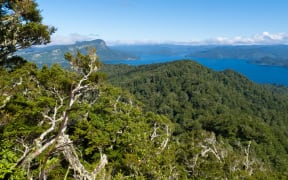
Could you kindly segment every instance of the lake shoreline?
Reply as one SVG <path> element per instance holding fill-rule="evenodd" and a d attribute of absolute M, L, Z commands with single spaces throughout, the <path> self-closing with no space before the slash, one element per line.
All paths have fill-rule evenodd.
<path fill-rule="evenodd" d="M 159 63 L 163 63 L 185 59 L 195 61 L 203 65 L 216 71 L 222 71 L 228 69 L 233 70 L 243 75 L 252 81 L 256 83 L 263 84 L 267 84 L 280 85 L 288 86 L 288 72 L 288 68 L 280 66 L 263 65 L 253 63 L 249 60 L 240 59 L 222 59 L 200 58 L 188 58 L 184 56 L 164 56 L 150 55 L 146 55 L 141 57 L 137 60 L 132 61 L 122 60 L 111 61 L 107 62 L 102 62 L 108 64 L 125 64 L 135 66 L 141 65 L 145 65 Z"/>

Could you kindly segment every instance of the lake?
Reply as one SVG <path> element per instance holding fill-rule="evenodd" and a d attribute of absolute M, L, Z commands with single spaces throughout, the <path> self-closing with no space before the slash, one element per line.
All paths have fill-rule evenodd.
<path fill-rule="evenodd" d="M 271 66 L 267 66 L 252 64 L 245 60 L 225 59 L 210 59 L 196 58 L 192 59 L 199 63 L 207 67 L 217 71 L 221 71 L 227 69 L 231 69 L 236 71 L 245 76 L 251 80 L 257 83 L 266 84 L 272 84 L 283 85 L 288 86 L 288 68 L 282 67 Z M 133 60 L 129 61 L 125 60 L 114 61 L 110 61 L 109 64 L 118 64 L 139 65 L 158 63 L 162 63 L 182 59 L 188 59 L 183 56 L 172 56 L 150 55 L 141 55 L 141 58 L 137 60 Z"/>

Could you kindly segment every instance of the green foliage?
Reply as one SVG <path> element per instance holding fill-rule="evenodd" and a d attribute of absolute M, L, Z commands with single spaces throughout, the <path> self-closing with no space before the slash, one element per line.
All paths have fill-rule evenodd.
<path fill-rule="evenodd" d="M 10 72 L 3 70 L 1 74 L 1 82 L 3 85 L 1 89 L 1 100 L 2 105 L 0 109 L 0 120 L 1 124 L 0 129 L 1 135 L 1 139 L 6 142 L 7 146 L 3 147 L 3 162 L 11 162 L 9 171 L 1 171 L 4 175 L 8 173 L 10 178 L 14 177 L 15 173 L 18 171 L 16 167 L 17 162 L 24 152 L 24 146 L 31 148 L 33 145 L 34 141 L 44 130 L 51 125 L 43 123 L 43 113 L 52 113 L 57 101 L 57 96 L 52 92 L 56 89 L 64 93 L 69 93 L 72 82 L 72 78 L 75 77 L 75 74 L 64 70 L 58 65 L 53 66 L 49 69 L 44 67 L 42 70 L 37 69 L 35 64 L 27 63 L 21 67 Z M 39 157 L 34 163 L 37 168 L 37 164 L 45 159 L 45 155 Z M 13 161 L 9 158 L 9 154 L 14 155 Z M 49 169 L 49 164 L 51 160 L 48 160 L 47 168 Z M 25 174 L 23 171 L 21 178 L 17 179 L 22 179 Z"/>
<path fill-rule="evenodd" d="M 99 151 L 105 152 L 109 158 L 109 163 L 108 167 L 113 171 L 112 176 L 121 173 L 126 176 L 131 175 L 135 176 L 141 174 L 156 177 L 164 176 L 166 172 L 159 167 L 158 162 L 167 159 L 173 159 L 173 156 L 164 157 L 167 153 L 165 149 L 163 152 L 159 148 L 166 137 L 166 133 L 162 127 L 169 126 L 171 134 L 173 126 L 167 118 L 150 113 L 143 113 L 140 107 L 136 104 L 131 104 L 134 102 L 133 97 L 126 93 L 112 87 L 103 87 L 101 90 L 102 94 L 94 105 L 92 106 L 88 117 L 84 120 L 79 121 L 69 128 L 72 128 L 68 131 L 73 134 L 73 138 L 74 142 L 79 142 L 80 147 L 82 147 L 83 157 L 85 160 L 91 163 L 96 162 L 99 157 Z M 159 128 L 158 132 L 159 136 L 153 141 L 150 140 L 154 124 L 158 124 Z M 162 168 L 169 165 L 165 163 Z"/>
<path fill-rule="evenodd" d="M 194 139 L 189 142 L 203 141 L 203 137 L 200 137 L 196 134 L 207 131 L 215 133 L 217 138 L 224 138 L 225 148 L 222 149 L 232 148 L 230 160 L 230 163 L 242 157 L 237 154 L 242 151 L 237 144 L 242 144 L 248 141 L 253 141 L 253 155 L 259 162 L 263 162 L 266 169 L 273 169 L 273 172 L 266 173 L 274 177 L 274 172 L 287 175 L 288 165 L 283 161 L 287 161 L 287 129 L 288 105 L 287 90 L 259 85 L 253 83 L 246 78 L 230 70 L 227 70 L 219 73 L 204 67 L 192 61 L 177 61 L 169 63 L 147 65 L 135 67 L 122 65 L 104 65 L 103 72 L 108 72 L 108 80 L 113 84 L 128 90 L 145 104 L 145 109 L 168 116 L 175 123 L 176 129 L 174 133 L 175 138 L 179 141 L 183 151 L 179 157 L 179 165 L 188 168 L 183 159 L 196 149 L 186 144 L 186 140 L 182 143 L 183 139 L 193 135 Z M 223 174 L 227 174 L 225 163 L 220 164 L 213 160 L 211 165 L 206 160 L 199 170 L 208 173 L 208 169 L 216 172 L 210 176 L 217 176 L 222 177 Z M 256 178 L 261 173 L 259 165 L 257 170 L 254 173 Z M 191 177 L 202 177 L 199 173 L 198 175 L 192 174 Z M 247 176 L 240 173 L 238 177 Z M 237 176 L 233 173 L 228 176 Z M 208 167 L 206 171 L 203 167 Z"/>
<path fill-rule="evenodd" d="M 17 161 L 19 157 L 18 158 L 17 152 L 13 151 L 10 150 L 13 149 L 13 144 L 12 144 L 8 141 L 4 139 L 3 138 L 0 142 L 1 143 L 0 148 L 0 179 L 4 179 L 8 176 L 5 175 L 8 174 L 12 173 L 14 174 L 10 177 L 13 179 L 21 179 L 25 174 L 25 172 L 20 169 L 14 169 L 15 164 Z"/>
<path fill-rule="evenodd" d="M 87 48 L 88 55 L 85 55 L 80 52 L 80 50 L 76 51 L 76 55 L 74 56 L 70 53 L 68 52 L 64 54 L 65 59 L 69 61 L 73 69 L 79 73 L 83 74 L 87 74 L 92 67 L 96 67 L 96 68 L 100 67 L 100 62 L 98 57 L 92 57 L 88 54 L 93 54 L 93 56 L 96 52 L 96 48 L 92 49 Z M 92 63 L 91 65 L 91 61 L 93 61 Z"/>
<path fill-rule="evenodd" d="M 16 50 L 26 48 L 35 45 L 46 44 L 50 42 L 50 35 L 55 32 L 55 28 L 47 26 L 42 24 L 42 18 L 40 12 L 37 8 L 37 3 L 33 1 L 27 0 L 20 1 L 10 0 L 5 0 L 0 2 L 0 30 L 1 35 L 0 40 L 0 59 L 1 63 L 7 60 L 7 56 L 15 52 Z"/>
<path fill-rule="evenodd" d="M 35 64 L 27 63 L 10 71 L 1 69 L 0 88 L 0 178 L 7 179 L 21 179 L 33 177 L 45 172 L 48 179 L 73 179 L 73 173 L 67 160 L 61 152 L 63 147 L 57 147 L 53 146 L 42 152 L 36 158 L 31 161 L 29 173 L 19 167 L 23 154 L 28 150 L 37 152 L 37 138 L 50 127 L 52 123 L 44 120 L 45 115 L 57 118 L 64 114 L 69 117 L 66 132 L 70 137 L 80 159 L 85 168 L 91 171 L 97 166 L 103 154 L 107 155 L 108 163 L 97 178 L 118 179 L 212 179 L 279 179 L 287 177 L 288 144 L 287 139 L 288 96 L 285 88 L 265 86 L 254 84 L 244 77 L 230 70 L 218 73 L 204 67 L 192 61 L 180 61 L 169 63 L 134 67 L 123 65 L 104 66 L 103 71 L 109 72 L 108 80 L 115 85 L 122 86 L 124 90 L 112 86 L 103 82 L 104 77 L 103 73 L 90 71 L 93 67 L 99 67 L 98 57 L 80 54 L 79 50 L 74 57 L 67 52 L 66 56 L 75 71 L 64 70 L 60 65 L 44 66 L 39 70 Z M 54 128 L 48 133 L 49 137 L 54 138 L 60 131 L 63 124 L 57 121 Z M 79 86 L 78 81 L 83 82 L 80 89 L 76 95 L 78 99 L 70 107 L 72 91 Z M 95 54 L 94 49 L 89 52 Z"/>
<path fill-rule="evenodd" d="M 173 167 L 176 162 L 174 154 L 176 146 L 170 142 L 174 127 L 170 120 L 163 116 L 155 114 L 151 112 L 143 112 L 140 105 L 129 93 L 102 83 L 102 79 L 103 75 L 96 73 L 87 78 L 84 85 L 88 84 L 92 87 L 97 87 L 96 89 L 87 91 L 83 96 L 79 96 L 79 101 L 73 105 L 69 111 L 69 117 L 67 133 L 71 136 L 81 161 L 87 169 L 91 170 L 97 165 L 102 152 L 107 155 L 109 163 L 105 170 L 109 172 L 111 177 L 123 175 L 124 176 L 138 177 L 163 178 L 170 176 L 171 172 L 176 174 L 176 170 L 172 171 Z M 50 149 L 46 150 L 31 162 L 31 168 L 29 173 L 21 170 L 18 166 L 22 156 L 26 149 L 33 151 L 32 147 L 34 147 L 38 137 L 52 125 L 48 121 L 44 121 L 45 114 L 53 116 L 56 107 L 61 103 L 58 96 L 64 96 L 63 101 L 64 105 L 69 103 L 68 98 L 71 92 L 71 88 L 75 87 L 77 82 L 82 76 L 76 73 L 62 69 L 59 65 L 54 65 L 49 68 L 45 66 L 41 69 L 37 69 L 36 64 L 26 63 L 25 65 L 12 71 L 1 70 L 1 96 L 0 120 L 1 124 L 0 129 L 0 138 L 6 143 L 1 145 L 1 177 L 5 177 L 22 179 L 29 176 L 37 176 L 41 171 L 42 166 L 50 179 L 68 178 L 73 177 L 73 172 L 69 170 L 69 166 L 67 162 L 57 150 Z M 55 129 L 48 134 L 53 138 L 53 134 L 57 134 L 61 124 L 57 123 Z M 84 72 L 89 66 L 83 66 L 80 72 Z M 59 109 L 60 112 L 64 111 L 64 106 Z M 151 137 L 154 132 L 155 137 Z"/>

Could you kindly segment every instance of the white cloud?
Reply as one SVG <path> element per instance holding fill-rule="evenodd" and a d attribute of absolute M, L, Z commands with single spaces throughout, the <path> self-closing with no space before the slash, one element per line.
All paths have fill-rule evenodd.
<path fill-rule="evenodd" d="M 113 41 L 109 40 L 105 42 L 107 43 L 107 44 L 111 46 L 118 45 L 147 45 L 152 44 L 154 45 L 159 44 L 177 44 L 177 41 L 169 41 L 153 40 L 115 40 Z"/>
<path fill-rule="evenodd" d="M 256 34 L 250 37 L 245 36 L 227 37 L 218 37 L 204 40 L 196 41 L 192 41 L 180 42 L 176 40 L 174 41 L 168 41 L 146 40 L 117 40 L 111 41 L 108 40 L 107 44 L 110 45 L 114 45 L 125 44 L 129 45 L 142 44 L 170 44 L 203 45 L 252 45 L 261 44 L 265 45 L 280 44 L 288 44 L 288 33 L 277 33 L 273 34 L 268 32 L 263 32 L 260 34 Z M 52 41 L 49 45 L 72 44 L 78 41 L 86 41 L 93 40 L 99 38 L 99 35 L 95 34 L 84 35 L 76 33 L 72 33 L 74 34 L 66 35 L 57 35 L 57 34 L 52 36 Z"/>
<path fill-rule="evenodd" d="M 109 45 L 128 44 L 126 45 L 145 44 L 164 44 L 164 43 L 168 44 L 172 44 L 193 45 L 262 45 L 283 44 L 288 44 L 288 33 L 278 33 L 272 34 L 268 32 L 264 32 L 260 34 L 256 34 L 250 37 L 238 36 L 230 38 L 228 37 L 218 37 L 204 40 L 194 41 L 178 42 L 180 41 L 162 41 L 144 40 L 136 41 L 138 40 L 132 41 L 109 41 L 107 42 Z"/>
<path fill-rule="evenodd" d="M 223 37 L 219 37 L 211 39 L 206 40 L 201 43 L 206 44 L 223 44 L 223 45 L 227 44 L 234 45 L 241 44 L 245 45 L 262 44 L 268 45 L 273 44 L 288 44 L 288 34 L 286 33 L 280 33 L 272 34 L 268 32 L 262 32 L 264 33 L 253 35 L 255 36 L 249 37 L 245 37 L 239 36 L 231 38 Z"/>
<path fill-rule="evenodd" d="M 58 45 L 62 44 L 60 45 L 67 44 L 73 44 L 78 41 L 88 41 L 93 40 L 98 38 L 98 35 L 96 34 L 83 35 L 76 33 L 71 33 L 73 34 L 65 35 L 52 35 L 51 39 L 51 43 L 48 45 Z"/>

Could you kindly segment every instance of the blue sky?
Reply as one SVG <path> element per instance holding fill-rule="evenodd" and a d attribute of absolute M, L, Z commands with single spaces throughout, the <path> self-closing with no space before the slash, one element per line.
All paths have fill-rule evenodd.
<path fill-rule="evenodd" d="M 288 0 L 36 0 L 42 13 L 43 18 L 43 23 L 54 26 L 58 29 L 52 38 L 54 44 L 65 44 L 83 40 L 88 40 L 100 38 L 111 44 L 120 43 L 165 43 L 218 44 L 286 44 L 288 41 Z"/>

